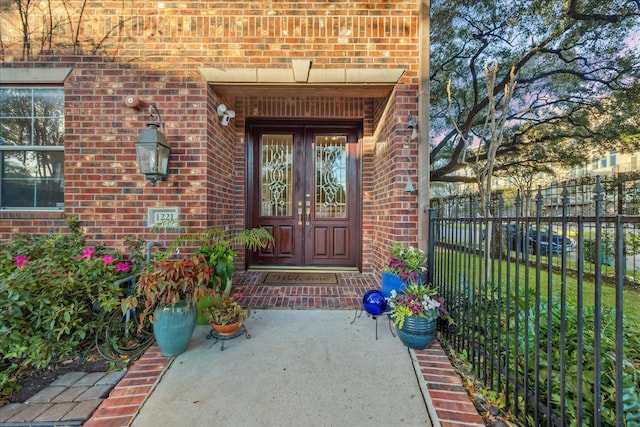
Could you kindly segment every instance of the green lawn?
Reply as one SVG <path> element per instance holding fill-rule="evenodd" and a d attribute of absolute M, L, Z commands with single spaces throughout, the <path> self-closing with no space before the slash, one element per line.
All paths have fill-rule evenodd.
<path fill-rule="evenodd" d="M 532 263 L 528 268 L 522 264 L 516 269 L 516 262 L 498 261 L 493 261 L 493 272 L 488 279 L 489 283 L 501 283 L 504 290 L 507 282 L 507 273 L 509 277 L 508 283 L 513 286 L 518 283 L 522 292 L 527 286 L 531 289 L 536 287 L 536 281 L 539 280 L 541 290 L 541 296 L 546 298 L 549 280 L 549 274 L 546 269 L 547 257 L 541 257 L 542 268 L 538 280 L 536 274 L 535 257 L 532 257 Z M 452 277 L 466 276 L 474 270 L 476 279 L 472 283 L 482 283 L 478 275 L 481 270 L 482 258 L 474 255 L 466 254 L 464 259 L 454 253 L 445 253 L 436 251 L 436 271 L 438 265 L 446 265 Z M 637 289 L 625 287 L 623 294 L 623 313 L 628 327 L 640 325 L 640 293 Z M 583 296 L 583 303 L 585 307 L 594 305 L 595 291 L 595 280 L 592 274 L 585 274 L 581 284 Z M 565 284 L 566 302 L 577 307 L 579 280 L 571 276 L 576 274 L 569 271 Z M 615 288 L 609 284 L 603 284 L 602 289 L 602 303 L 604 307 L 615 308 Z M 560 296 L 562 291 L 561 274 L 554 271 L 551 278 L 553 295 Z M 603 274 L 609 274 L 613 273 L 612 267 L 603 268 Z"/>

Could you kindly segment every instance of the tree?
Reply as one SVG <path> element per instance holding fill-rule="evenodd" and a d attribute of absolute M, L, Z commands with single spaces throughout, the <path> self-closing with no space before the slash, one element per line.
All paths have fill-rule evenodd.
<path fill-rule="evenodd" d="M 479 192 L 481 207 L 481 211 L 485 210 L 486 205 L 491 199 L 493 179 L 497 153 L 504 141 L 504 132 L 506 121 L 509 115 L 511 96 L 517 86 L 512 72 L 509 81 L 504 87 L 502 94 L 496 94 L 494 90 L 498 73 L 498 63 L 494 62 L 491 64 L 485 64 L 484 71 L 484 77 L 488 101 L 487 112 L 479 139 L 480 144 L 473 149 L 475 160 L 471 162 L 470 167 L 475 177 Z M 454 125 L 465 145 L 469 145 L 464 135 L 454 120 Z M 451 97 L 450 84 L 447 88 L 449 107 L 451 107 Z M 483 161 L 478 160 L 483 157 Z"/>
<path fill-rule="evenodd" d="M 497 174 L 515 166 L 538 165 L 559 161 L 567 165 L 584 164 L 594 147 L 604 150 L 635 149 L 638 145 L 638 130 L 637 107 L 640 77 L 640 48 L 629 43 L 631 35 L 639 32 L 640 2 L 629 0 L 569 0 L 563 1 L 517 0 L 457 0 L 447 1 L 437 0 L 432 3 L 431 64 L 431 125 L 434 138 L 431 155 L 431 181 L 473 182 L 475 178 L 456 175 L 471 160 L 465 153 L 471 144 L 482 145 L 483 136 L 482 129 L 489 113 L 490 97 L 481 81 L 481 74 L 486 62 L 499 61 L 500 67 L 493 90 L 493 96 L 503 93 L 510 80 L 511 69 L 518 83 L 512 95 L 512 109 L 506 121 L 503 143 L 496 152 L 497 162 L 494 169 Z M 446 93 L 449 81 L 452 100 L 449 108 Z M 476 160 L 483 163 L 487 158 L 486 152 Z"/>

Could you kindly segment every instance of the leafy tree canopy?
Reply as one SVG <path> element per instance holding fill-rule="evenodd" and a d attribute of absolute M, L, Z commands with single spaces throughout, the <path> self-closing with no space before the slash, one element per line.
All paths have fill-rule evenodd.
<path fill-rule="evenodd" d="M 477 158 L 466 153 L 472 147 L 488 153 L 491 141 L 481 131 L 488 112 L 489 100 L 484 82 L 484 65 L 497 60 L 499 67 L 494 92 L 499 104 L 513 69 L 517 84 L 511 99 L 504 141 L 497 152 L 496 174 L 516 167 L 545 168 L 544 163 L 559 162 L 569 166 L 584 163 L 597 151 L 634 150 L 640 147 L 640 41 L 640 0 L 447 0 L 434 0 L 432 4 L 431 45 L 431 130 L 432 134 L 431 181 L 473 181 L 470 177 L 461 176 L 460 171 Z M 486 161 L 486 156 L 480 155 L 478 161 Z M 447 99 L 449 86 L 451 101 Z"/>

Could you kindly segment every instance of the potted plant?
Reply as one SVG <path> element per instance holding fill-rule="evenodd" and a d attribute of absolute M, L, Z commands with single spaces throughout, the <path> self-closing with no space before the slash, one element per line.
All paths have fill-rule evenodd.
<path fill-rule="evenodd" d="M 250 313 L 250 310 L 242 307 L 235 296 L 218 295 L 213 301 L 211 305 L 203 309 L 204 314 L 214 330 L 215 330 L 221 335 L 230 335 L 236 332 Z"/>
<path fill-rule="evenodd" d="M 440 317 L 450 318 L 448 313 L 444 306 L 444 298 L 437 295 L 437 290 L 412 281 L 401 293 L 392 290 L 391 295 L 387 300 L 388 314 L 391 318 L 401 341 L 410 348 L 419 349 L 427 348 L 435 338 L 436 326 L 436 320 Z"/>
<path fill-rule="evenodd" d="M 137 288 L 137 294 L 144 298 L 144 308 L 140 316 L 140 326 L 144 323 L 145 318 L 150 315 L 156 340 L 163 355 L 168 356 L 175 356 L 185 351 L 187 347 L 195 326 L 197 312 L 196 303 L 202 296 L 214 293 L 208 286 L 212 279 L 213 273 L 204 256 L 201 254 L 175 260 L 171 259 L 155 260 L 152 266 L 139 276 Z M 137 300 L 134 296 L 124 300 L 122 306 L 123 310 L 137 306 Z"/>
<path fill-rule="evenodd" d="M 266 229 L 260 228 L 247 229 L 233 234 L 218 228 L 201 230 L 192 230 L 180 237 L 169 247 L 168 252 L 172 253 L 181 245 L 195 245 L 195 254 L 202 254 L 213 271 L 213 277 L 209 285 L 216 294 L 230 295 L 233 275 L 235 271 L 235 260 L 238 254 L 234 248 L 242 247 L 252 251 L 269 247 L 274 241 L 273 237 Z M 198 301 L 198 324 L 207 324 L 208 322 L 203 310 L 212 303 L 211 297 L 205 296 Z"/>
<path fill-rule="evenodd" d="M 385 297 L 389 299 L 392 290 L 399 292 L 405 288 L 411 282 L 421 283 L 422 276 L 427 270 L 427 258 L 425 252 L 418 248 L 411 246 L 404 246 L 396 242 L 390 249 L 390 259 L 387 265 L 382 271 L 382 292 Z"/>

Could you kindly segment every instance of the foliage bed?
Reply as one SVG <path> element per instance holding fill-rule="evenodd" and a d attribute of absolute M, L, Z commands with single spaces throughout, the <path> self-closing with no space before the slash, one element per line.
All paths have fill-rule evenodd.
<path fill-rule="evenodd" d="M 574 305 L 565 302 L 564 308 L 559 297 L 553 295 L 550 300 L 540 296 L 538 307 L 534 304 L 536 291 L 532 289 L 528 298 L 521 292 L 518 299 L 518 310 L 512 306 L 505 315 L 504 296 L 502 301 L 479 295 L 458 298 L 460 304 L 452 308 L 452 314 L 456 310 L 463 310 L 467 319 L 475 325 L 472 341 L 480 348 L 498 350 L 497 358 L 502 361 L 498 369 L 503 372 L 502 379 L 494 383 L 493 389 L 501 394 L 503 403 L 509 402 L 511 413 L 520 423 L 527 417 L 530 425 L 536 425 L 533 402 L 526 404 L 519 390 L 517 402 L 513 398 L 514 394 L 513 381 L 508 382 L 505 377 L 519 378 L 518 383 L 527 385 L 527 394 L 532 397 L 537 395 L 542 404 L 551 406 L 553 423 L 559 421 L 562 403 L 568 426 L 576 425 L 579 400 L 581 407 L 582 425 L 594 425 L 594 407 L 593 394 L 595 378 L 595 311 L 593 307 L 585 307 L 581 313 Z M 615 309 L 603 308 L 601 313 L 600 350 L 601 375 L 599 384 L 602 392 L 601 409 L 603 426 L 616 426 L 615 357 Z M 623 329 L 623 407 L 625 426 L 640 426 L 640 338 L 637 326 L 625 323 Z M 513 304 L 517 296 L 512 289 L 509 297 Z M 579 318 L 582 324 L 582 335 L 578 336 Z M 563 329 L 567 338 L 561 342 Z M 560 362 L 564 356 L 564 371 Z M 580 376 L 578 365 L 583 372 Z"/>
<path fill-rule="evenodd" d="M 68 221 L 70 233 L 63 235 L 32 236 L 17 233 L 10 242 L 0 242 L 0 396 L 9 395 L 17 389 L 17 378 L 22 374 L 34 369 L 39 369 L 77 354 L 92 345 L 95 331 L 104 326 L 106 315 L 119 305 L 123 290 L 114 282 L 137 272 L 142 266 L 142 242 L 128 241 L 128 245 L 132 255 L 128 259 L 101 246 L 89 247 L 85 245 L 85 237 L 76 218 Z"/>

